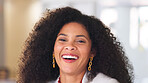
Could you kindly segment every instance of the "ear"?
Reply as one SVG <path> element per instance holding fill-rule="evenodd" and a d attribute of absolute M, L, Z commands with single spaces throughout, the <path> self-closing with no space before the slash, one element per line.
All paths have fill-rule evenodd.
<path fill-rule="evenodd" d="M 96 56 L 96 51 L 97 50 L 93 49 L 91 51 L 90 57 L 92 57 Z"/>

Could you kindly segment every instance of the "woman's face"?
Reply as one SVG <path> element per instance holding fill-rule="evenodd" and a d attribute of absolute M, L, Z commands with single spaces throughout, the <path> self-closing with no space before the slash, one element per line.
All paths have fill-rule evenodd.
<path fill-rule="evenodd" d="M 73 74 L 85 72 L 86 70 L 87 64 L 90 57 L 94 55 L 91 54 L 91 41 L 89 37 L 88 32 L 86 31 L 84 26 L 80 24 L 75 22 L 70 22 L 72 23 L 65 24 L 60 31 L 55 42 L 54 49 L 55 58 L 58 65 L 60 69 L 60 72 L 65 73 Z"/>

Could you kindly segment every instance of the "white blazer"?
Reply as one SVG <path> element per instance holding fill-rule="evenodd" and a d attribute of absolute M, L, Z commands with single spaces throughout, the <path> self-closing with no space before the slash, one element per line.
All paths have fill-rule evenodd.
<path fill-rule="evenodd" d="M 116 79 L 109 77 L 102 73 L 98 73 L 96 77 L 90 82 L 88 82 L 88 80 L 86 74 L 86 72 L 83 78 L 82 83 L 115 83 L 119 83 Z M 49 83 L 58 83 L 58 81 L 59 77 L 56 81 L 48 82 Z"/>

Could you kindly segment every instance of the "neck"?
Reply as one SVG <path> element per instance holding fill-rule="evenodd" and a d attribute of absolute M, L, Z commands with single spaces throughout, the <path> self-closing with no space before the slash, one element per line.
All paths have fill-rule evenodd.
<path fill-rule="evenodd" d="M 61 83 L 80 83 L 81 82 L 86 71 L 83 72 L 78 74 L 69 74 L 60 72 L 60 79 Z"/>

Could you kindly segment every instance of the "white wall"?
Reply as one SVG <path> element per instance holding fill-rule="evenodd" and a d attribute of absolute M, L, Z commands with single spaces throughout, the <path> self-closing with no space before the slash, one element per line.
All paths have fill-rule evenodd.
<path fill-rule="evenodd" d="M 3 7 L 3 0 L 0 0 L 0 67 L 3 66 L 4 66 L 4 23 L 3 25 L 4 21 L 3 23 L 4 17 L 3 19 L 4 14 Z"/>
<path fill-rule="evenodd" d="M 10 70 L 10 76 L 14 78 L 15 78 L 16 74 L 16 71 L 18 67 L 17 64 L 18 64 L 18 60 L 19 56 L 21 53 L 24 42 L 28 36 L 35 23 L 40 17 L 41 11 L 41 7 L 39 1 L 35 0 L 5 0 L 4 8 L 5 12 L 4 18 L 5 34 L 5 66 L 9 68 Z"/>
<path fill-rule="evenodd" d="M 140 50 L 139 45 L 138 47 L 133 49 L 133 48 L 130 47 L 129 41 L 130 25 L 130 7 L 118 7 L 117 10 L 118 8 L 119 18 L 117 24 L 116 28 L 117 27 L 118 27 L 117 30 L 117 35 L 119 38 L 119 39 L 122 43 L 125 49 L 125 51 L 127 55 L 132 63 L 134 67 L 135 78 L 135 82 L 133 83 L 142 83 L 142 80 L 146 78 L 148 78 L 148 53 L 147 54 L 146 50 Z"/>

